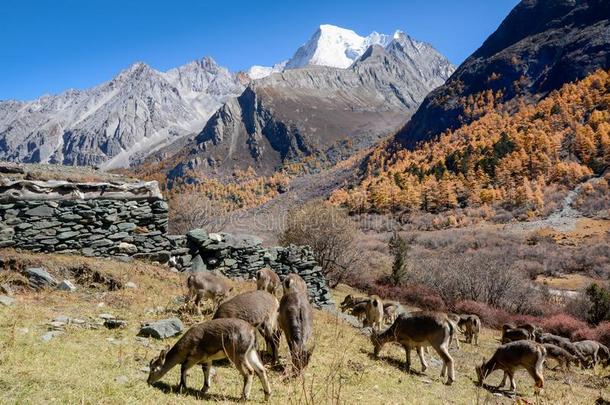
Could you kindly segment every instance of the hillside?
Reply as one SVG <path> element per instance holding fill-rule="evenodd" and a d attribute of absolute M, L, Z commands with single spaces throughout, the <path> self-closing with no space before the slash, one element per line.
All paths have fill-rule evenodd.
<path fill-rule="evenodd" d="M 467 60 L 462 63 L 446 83 L 428 95 L 417 112 L 406 126 L 396 134 L 397 147 L 414 147 L 417 142 L 429 140 L 448 130 L 453 130 L 476 119 L 480 116 L 469 111 L 468 99 L 491 90 L 503 104 L 521 97 L 534 101 L 569 82 L 581 79 L 598 69 L 610 69 L 610 38 L 607 34 L 610 29 L 610 3 L 603 0 L 523 0 L 514 8 L 497 29 Z"/>
<path fill-rule="evenodd" d="M 201 403 L 198 390 L 202 384 L 202 372 L 196 367 L 189 372 L 188 391 L 182 394 L 175 391 L 179 378 L 179 370 L 173 370 L 155 387 L 146 384 L 148 362 L 167 344 L 177 340 L 160 341 L 136 338 L 139 322 L 179 315 L 188 326 L 199 320 L 182 312 L 178 298 L 184 294 L 182 277 L 161 267 L 140 262 L 126 263 L 67 256 L 23 254 L 4 249 L 1 255 L 15 266 L 43 264 L 54 275 L 64 274 L 72 268 L 89 269 L 124 283 L 131 280 L 136 287 L 110 291 L 104 284 L 83 280 L 75 293 L 18 291 L 13 306 L 0 306 L 0 383 L 3 388 L 0 399 L 4 403 L 70 403 L 83 401 L 101 403 Z M 439 376 L 440 366 L 434 354 L 427 355 L 431 367 L 422 375 L 418 361 L 412 356 L 417 373 L 407 374 L 401 369 L 405 354 L 400 348 L 387 346 L 378 361 L 371 358 L 371 345 L 366 336 L 329 313 L 315 311 L 315 352 L 303 379 L 287 380 L 281 370 L 268 370 L 273 393 L 270 403 L 359 403 L 364 402 L 405 403 L 512 403 L 516 401 L 545 403 L 592 403 L 600 396 L 607 396 L 608 380 L 600 370 L 575 371 L 568 373 L 545 370 L 545 390 L 536 395 L 531 380 L 523 370 L 516 375 L 518 391 L 516 397 L 493 390 L 478 388 L 474 383 L 474 366 L 497 346 L 498 331 L 484 329 L 480 347 L 463 344 L 460 351 L 451 350 L 456 362 L 456 382 L 450 387 L 443 385 Z M 241 388 L 241 376 L 231 365 L 218 364 L 207 399 L 225 403 L 236 401 Z M 112 314 L 128 322 L 126 329 L 86 328 L 74 322 L 63 329 L 63 333 L 44 343 L 40 337 L 51 327 L 50 322 L 61 316 L 81 319 L 87 324 L 97 324 L 102 313 Z M 254 380 L 251 402 L 262 402 L 263 396 L 259 381 Z M 355 291 L 343 287 L 334 292 L 336 301 Z M 20 279 L 12 270 L 0 273 L 1 281 Z M 502 373 L 496 373 L 486 381 L 491 385 L 499 383 Z M 253 289 L 252 283 L 240 283 L 235 285 L 239 291 Z M 286 362 L 287 348 L 282 342 L 281 355 Z"/>
<path fill-rule="evenodd" d="M 425 143 L 412 150 L 401 150 L 392 154 L 382 145 L 371 154 L 361 183 L 355 187 L 335 192 L 332 201 L 346 205 L 353 212 L 383 212 L 423 210 L 434 213 L 461 207 L 496 206 L 511 210 L 520 210 L 528 217 L 540 215 L 556 191 L 571 189 L 588 177 L 603 174 L 610 163 L 610 75 L 604 71 L 599 71 L 580 81 L 566 85 L 536 104 L 520 103 L 517 111 L 511 114 L 488 93 L 488 97 L 477 99 L 472 108 L 481 118 L 456 130 L 445 133 L 438 140 Z"/>

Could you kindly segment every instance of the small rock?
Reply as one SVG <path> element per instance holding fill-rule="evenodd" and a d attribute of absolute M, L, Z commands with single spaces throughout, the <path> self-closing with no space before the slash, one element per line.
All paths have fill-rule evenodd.
<path fill-rule="evenodd" d="M 125 288 L 136 289 L 137 287 L 137 285 L 133 282 L 130 281 L 125 284 Z"/>
<path fill-rule="evenodd" d="M 71 319 L 67 316 L 63 315 L 60 315 L 53 319 L 54 322 L 61 322 L 66 324 L 70 323 Z"/>
<path fill-rule="evenodd" d="M 138 252 L 138 248 L 133 244 L 125 242 L 121 242 L 120 244 L 119 242 L 118 248 L 119 252 L 129 254 L 134 254 Z"/>
<path fill-rule="evenodd" d="M 149 336 L 155 338 L 159 339 L 163 339 L 174 336 L 178 334 L 183 331 L 183 325 L 179 318 L 170 318 L 144 324 L 138 333 L 138 336 L 147 337 Z"/>
<path fill-rule="evenodd" d="M 54 337 L 62 335 L 65 332 L 59 331 L 49 331 L 42 335 L 42 337 L 41 337 L 44 342 L 48 342 L 54 338 Z"/>
<path fill-rule="evenodd" d="M 57 289 L 59 290 L 71 292 L 76 291 L 77 288 L 76 287 L 71 281 L 67 280 L 63 280 L 58 286 Z"/>
<path fill-rule="evenodd" d="M 53 330 L 63 330 L 67 324 L 63 322 L 51 321 L 49 324 Z"/>
<path fill-rule="evenodd" d="M 127 327 L 127 323 L 125 320 L 113 319 L 106 319 L 104 322 L 104 326 L 109 329 L 112 329 L 123 328 Z"/>
<path fill-rule="evenodd" d="M 150 371 L 150 370 L 149 366 L 145 366 L 141 368 L 140 367 L 140 371 L 141 371 L 145 373 L 149 373 Z"/>
<path fill-rule="evenodd" d="M 127 376 L 123 375 L 117 377 L 115 377 L 114 381 L 118 384 L 126 384 L 128 381 L 129 383 L 129 378 Z"/>
<path fill-rule="evenodd" d="M 25 334 L 29 333 L 29 329 L 27 328 L 20 328 L 16 330 L 19 335 L 27 335 Z"/>
<path fill-rule="evenodd" d="M 15 299 L 10 297 L 6 295 L 0 295 L 0 305 L 6 306 L 10 306 L 14 304 L 15 300 Z"/>
<path fill-rule="evenodd" d="M 96 307 L 101 308 L 105 306 L 105 303 L 103 302 L 101 302 L 96 305 L 98 306 Z"/>
<path fill-rule="evenodd" d="M 103 314 L 98 315 L 98 317 L 104 320 L 116 319 L 116 317 L 114 315 L 105 313 L 101 313 Z"/>

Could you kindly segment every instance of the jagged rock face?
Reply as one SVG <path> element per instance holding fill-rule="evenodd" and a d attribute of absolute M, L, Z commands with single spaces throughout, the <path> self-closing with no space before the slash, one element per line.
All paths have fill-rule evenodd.
<path fill-rule="evenodd" d="M 419 141 L 430 139 L 448 129 L 453 129 L 470 121 L 465 115 L 460 99 L 489 89 L 503 92 L 503 101 L 508 101 L 520 96 L 537 99 L 568 82 L 580 79 L 599 68 L 610 69 L 610 2 L 603 0 L 525 0 L 516 6 L 499 27 L 483 44 L 480 48 L 465 61 L 445 84 L 430 94 L 410 121 L 397 135 L 398 147 L 412 147 Z"/>
<path fill-rule="evenodd" d="M 170 178 L 182 177 L 192 170 L 220 176 L 232 173 L 234 169 L 252 167 L 260 174 L 269 174 L 286 162 L 296 161 L 305 156 L 315 155 L 334 160 L 347 150 L 352 151 L 368 147 L 404 123 L 405 116 L 414 111 L 427 93 L 433 88 L 442 84 L 452 70 L 451 64 L 434 50 L 436 59 L 431 57 L 403 60 L 398 41 L 406 40 L 407 36 L 397 40 L 396 48 L 386 49 L 376 45 L 372 46 L 348 69 L 314 66 L 301 69 L 289 69 L 254 82 L 238 97 L 230 100 L 212 116 L 200 134 L 180 150 L 180 163 L 170 171 Z M 429 49 L 420 51 L 430 56 Z"/>
<path fill-rule="evenodd" d="M 140 159 L 156 148 L 163 146 L 182 136 L 198 131 L 209 117 L 228 97 L 240 94 L 244 89 L 235 76 L 208 57 L 164 73 L 157 71 L 142 63 L 135 64 L 111 80 L 98 86 L 84 91 L 70 90 L 56 96 L 45 96 L 30 102 L 0 101 L 0 159 L 9 161 L 58 163 L 68 165 L 102 165 L 106 167 L 122 167 Z"/>

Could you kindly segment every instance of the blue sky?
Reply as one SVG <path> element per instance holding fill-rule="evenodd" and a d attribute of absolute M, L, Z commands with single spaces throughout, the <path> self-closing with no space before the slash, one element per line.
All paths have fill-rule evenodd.
<path fill-rule="evenodd" d="M 262 0 L 236 1 L 175 0 L 171 1 L 85 0 L 3 0 L 0 5 L 0 99 L 32 99 L 47 93 L 55 94 L 69 88 L 87 88 L 109 79 L 134 62 L 142 61 L 160 70 L 165 70 L 208 55 L 233 71 L 246 69 L 253 64 L 269 65 L 287 58 L 314 32 L 318 25 L 328 23 L 352 29 L 364 36 L 374 30 L 388 34 L 399 28 L 416 38 L 431 43 L 457 65 L 477 48 L 519 1 L 515 0 L 344 0 L 334 1 L 312 0 L 295 2 Z"/>

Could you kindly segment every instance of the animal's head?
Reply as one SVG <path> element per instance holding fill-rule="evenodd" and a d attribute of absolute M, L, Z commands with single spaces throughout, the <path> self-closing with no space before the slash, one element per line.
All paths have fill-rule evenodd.
<path fill-rule="evenodd" d="M 341 303 L 340 306 L 342 311 L 345 312 L 345 311 L 348 307 L 352 305 L 353 301 L 353 298 L 351 294 L 348 294 Z"/>
<path fill-rule="evenodd" d="M 147 380 L 148 384 L 152 384 L 159 380 L 162 376 L 161 372 L 164 364 L 165 364 L 166 354 L 167 356 L 168 348 L 161 350 L 160 354 L 155 358 L 150 361 L 149 368 L 149 375 Z"/>
<path fill-rule="evenodd" d="M 375 358 L 378 358 L 381 350 L 383 346 L 383 342 L 380 338 L 378 334 L 375 330 L 372 330 L 370 338 L 371 342 L 373 345 L 373 354 Z"/>

